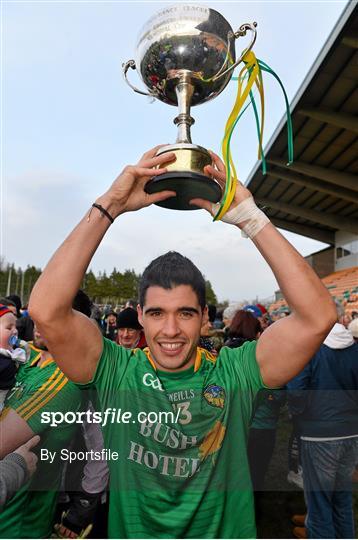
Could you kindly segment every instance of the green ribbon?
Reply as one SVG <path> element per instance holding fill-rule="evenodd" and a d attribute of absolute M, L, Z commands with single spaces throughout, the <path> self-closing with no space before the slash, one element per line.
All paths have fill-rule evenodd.
<path fill-rule="evenodd" d="M 259 59 L 258 59 L 258 64 L 261 70 L 271 74 L 278 82 L 284 95 L 285 103 L 286 107 L 287 129 L 288 155 L 288 161 L 287 165 L 291 165 L 294 159 L 293 130 L 289 102 L 285 89 L 282 82 L 276 73 L 266 63 Z M 257 131 L 260 148 L 260 154 L 262 157 L 262 172 L 264 176 L 267 171 L 266 159 L 260 141 L 260 122 L 256 102 L 252 91 L 250 91 L 250 102 L 241 113 L 235 122 L 233 127 L 235 127 L 238 121 L 249 106 L 252 104 L 255 117 Z M 232 77 L 232 80 L 238 81 L 238 77 Z"/>
<path fill-rule="evenodd" d="M 293 131 L 291 114 L 290 107 L 287 95 L 284 86 L 282 82 L 276 73 L 266 63 L 259 59 L 258 60 L 259 67 L 263 70 L 271 74 L 278 82 L 283 92 L 286 106 L 287 128 L 288 152 L 288 161 L 287 165 L 291 165 L 293 163 L 294 157 Z"/>

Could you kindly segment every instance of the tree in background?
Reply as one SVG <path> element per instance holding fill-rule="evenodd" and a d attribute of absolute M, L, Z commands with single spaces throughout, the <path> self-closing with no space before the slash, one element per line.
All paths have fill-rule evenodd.
<path fill-rule="evenodd" d="M 97 277 L 91 269 L 86 273 L 82 283 L 82 287 L 95 304 L 100 304 L 123 305 L 128 299 L 136 299 L 138 295 L 138 285 L 142 274 L 136 274 L 133 269 L 127 269 L 120 273 L 115 267 L 109 276 L 105 271 L 99 272 Z M 28 265 L 24 271 L 20 268 L 16 269 L 14 264 L 7 263 L 4 258 L 0 258 L 0 296 L 6 296 L 10 294 L 16 294 L 20 296 L 24 305 L 28 302 L 31 290 L 41 273 L 41 269 Z M 207 302 L 211 304 L 217 304 L 217 298 L 215 293 L 209 280 L 206 280 L 206 286 Z"/>
<path fill-rule="evenodd" d="M 22 300 L 23 304 L 26 304 L 29 298 L 33 286 L 37 280 L 41 273 L 41 269 L 28 265 L 26 269 L 24 270 L 20 267 L 16 269 L 14 264 L 7 263 L 4 258 L 0 258 L 0 296 L 7 296 L 10 294 L 17 294 Z"/>
<path fill-rule="evenodd" d="M 217 305 L 218 301 L 215 293 L 209 280 L 205 280 L 206 288 L 206 298 L 207 304 L 212 304 Z"/>

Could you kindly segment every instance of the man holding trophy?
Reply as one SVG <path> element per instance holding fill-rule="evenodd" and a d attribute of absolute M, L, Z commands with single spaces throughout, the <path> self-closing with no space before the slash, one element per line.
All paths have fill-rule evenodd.
<path fill-rule="evenodd" d="M 105 339 L 92 321 L 72 309 L 72 301 L 95 252 L 111 224 L 124 213 L 136 211 L 153 204 L 180 209 L 204 209 L 214 216 L 220 212 L 227 184 L 227 169 L 218 156 L 189 142 L 189 129 L 192 122 L 189 112 L 190 99 L 199 103 L 220 92 L 223 79 L 227 83 L 231 75 L 226 70 L 235 64 L 234 34 L 219 13 L 205 7 L 180 5 L 165 10 L 150 21 L 141 38 L 140 68 L 148 82 L 149 93 L 168 101 L 176 99 L 180 109 L 176 122 L 179 127 L 178 142 L 171 148 L 159 146 L 147 152 L 136 165 L 126 167 L 106 192 L 100 196 L 51 259 L 34 288 L 30 299 L 29 310 L 59 367 L 70 379 L 86 388 L 96 387 L 101 412 L 113 407 L 131 413 L 129 423 L 107 423 L 103 428 L 105 447 L 119 455 L 118 461 L 109 461 L 110 486 L 109 537 L 126 538 L 251 538 L 256 535 L 252 491 L 246 451 L 247 435 L 257 393 L 264 387 L 280 387 L 302 370 L 323 341 L 336 320 L 335 307 L 328 292 L 309 265 L 279 232 L 255 203 L 249 191 L 235 179 L 222 220 L 242 231 L 254 244 L 271 268 L 291 309 L 291 315 L 273 324 L 259 339 L 238 349 L 223 348 L 217 359 L 198 347 L 201 326 L 207 318 L 204 278 L 192 262 L 173 251 L 154 260 L 143 273 L 139 294 L 138 316 L 146 336 L 148 349 L 131 351 Z M 164 421 L 159 413 L 174 413 Z"/>

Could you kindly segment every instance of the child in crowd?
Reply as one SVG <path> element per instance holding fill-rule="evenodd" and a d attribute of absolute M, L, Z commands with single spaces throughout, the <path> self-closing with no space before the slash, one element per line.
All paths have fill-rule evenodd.
<path fill-rule="evenodd" d="M 30 352 L 26 342 L 18 340 L 18 332 L 16 326 L 16 318 L 12 311 L 6 306 L 0 303 L 0 412 L 2 411 L 6 396 L 9 390 L 14 386 L 17 369 L 18 364 L 26 362 Z"/>

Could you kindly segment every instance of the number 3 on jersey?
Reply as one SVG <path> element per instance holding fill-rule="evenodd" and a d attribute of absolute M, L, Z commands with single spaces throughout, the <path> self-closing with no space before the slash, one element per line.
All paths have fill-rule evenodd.
<path fill-rule="evenodd" d="M 191 422 L 192 416 L 191 412 L 189 411 L 190 401 L 186 401 L 188 402 L 175 403 L 174 402 L 173 407 L 175 411 L 180 411 L 179 423 L 183 425 L 185 425 Z"/>

